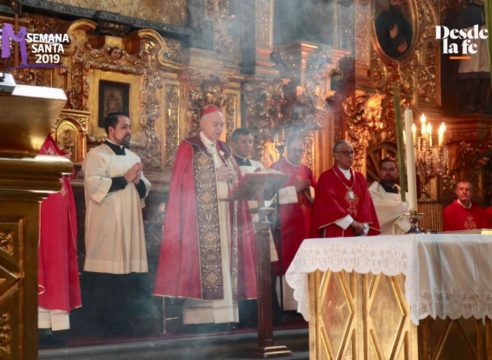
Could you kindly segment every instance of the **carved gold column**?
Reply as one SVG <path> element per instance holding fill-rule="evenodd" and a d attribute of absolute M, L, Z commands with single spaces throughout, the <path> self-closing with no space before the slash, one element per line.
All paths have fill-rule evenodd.
<path fill-rule="evenodd" d="M 37 87 L 29 87 L 27 96 L 16 96 L 6 95 L 0 96 L 1 127 L 0 138 L 0 359 L 37 359 L 37 254 L 39 227 L 39 202 L 50 193 L 60 190 L 60 178 L 62 173 L 71 173 L 73 163 L 63 158 L 34 158 L 58 116 L 67 98 L 49 99 L 45 99 L 29 97 Z"/>
<path fill-rule="evenodd" d="M 274 76 L 278 75 L 278 71 L 272 67 L 274 66 L 270 58 L 273 48 L 273 32 L 274 10 L 274 0 L 259 0 L 255 2 L 255 19 L 256 41 L 256 69 L 255 74 L 258 76 Z"/>

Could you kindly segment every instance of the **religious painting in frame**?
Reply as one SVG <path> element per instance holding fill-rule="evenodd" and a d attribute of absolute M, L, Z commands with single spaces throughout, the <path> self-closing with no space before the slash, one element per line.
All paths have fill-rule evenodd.
<path fill-rule="evenodd" d="M 98 128 L 104 128 L 104 119 L 109 113 L 116 112 L 121 112 L 127 114 L 129 117 L 129 102 L 130 84 L 126 83 L 103 80 L 99 80 L 99 93 L 98 116 Z"/>
<path fill-rule="evenodd" d="M 93 69 L 89 72 L 88 81 L 89 87 L 88 92 L 87 107 L 90 114 L 89 122 L 87 128 L 87 134 L 91 144 L 96 144 L 102 141 L 107 136 L 102 125 L 105 113 L 111 109 L 122 109 L 122 112 L 128 113 L 131 123 L 132 129 L 132 133 L 137 133 L 142 130 L 140 123 L 145 114 L 142 113 L 142 92 L 144 77 L 140 74 L 126 74 L 114 71 L 103 71 L 99 69 Z M 104 108 L 106 103 L 106 111 Z"/>
<path fill-rule="evenodd" d="M 393 60 L 402 60 L 407 59 L 414 49 L 416 41 L 418 38 L 418 14 L 415 0 L 372 0 L 372 40 L 377 53 L 385 62 L 389 62 Z"/>

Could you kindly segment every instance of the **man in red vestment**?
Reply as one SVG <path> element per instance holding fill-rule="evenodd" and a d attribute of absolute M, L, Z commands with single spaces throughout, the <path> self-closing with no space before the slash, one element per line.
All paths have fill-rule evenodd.
<path fill-rule="evenodd" d="M 286 271 L 293 259 L 301 243 L 304 239 L 309 238 L 312 206 L 312 197 L 310 187 L 315 187 L 315 181 L 313 177 L 311 169 L 301 163 L 304 155 L 305 149 L 303 138 L 299 137 L 289 137 L 286 142 L 287 155 L 270 167 L 290 176 L 282 189 L 279 192 L 279 211 L 280 233 L 279 256 L 279 269 L 280 275 L 284 275 Z"/>
<path fill-rule="evenodd" d="M 491 226 L 485 210 L 477 205 L 472 203 L 473 187 L 470 181 L 462 180 L 457 183 L 455 191 L 458 198 L 445 208 L 443 212 L 443 231 L 452 231 L 476 229 L 487 228 Z"/>
<path fill-rule="evenodd" d="M 256 299 L 256 289 L 254 231 L 251 222 L 247 201 L 230 201 L 230 191 L 236 184 L 240 175 L 238 167 L 228 146 L 219 140 L 225 125 L 224 116 L 216 106 L 210 105 L 203 109 L 200 121 L 200 134 L 186 139 L 179 146 L 173 168 L 168 201 L 164 223 L 164 230 L 154 290 L 155 295 L 161 296 L 186 298 L 183 310 L 183 324 L 229 323 L 238 321 L 238 312 L 237 299 Z"/>
<path fill-rule="evenodd" d="M 312 237 L 345 237 L 365 235 L 379 235 L 379 225 L 373 202 L 368 190 L 367 184 L 363 175 L 351 168 L 354 161 L 354 151 L 351 144 L 343 140 L 337 142 L 333 148 L 335 166 L 321 174 L 316 189 L 316 196 L 313 208 Z"/>
<path fill-rule="evenodd" d="M 81 306 L 81 298 L 76 251 L 77 247 L 77 220 L 75 203 L 70 182 L 71 176 L 65 174 L 62 178 L 61 188 L 59 192 L 50 195 L 41 203 L 40 218 L 40 235 L 38 251 L 38 282 L 39 328 L 57 330 L 65 330 L 70 328 L 68 315 L 71 310 Z M 40 155 L 66 156 L 67 154 L 64 150 L 60 149 L 52 137 L 48 135 L 40 151 Z"/>

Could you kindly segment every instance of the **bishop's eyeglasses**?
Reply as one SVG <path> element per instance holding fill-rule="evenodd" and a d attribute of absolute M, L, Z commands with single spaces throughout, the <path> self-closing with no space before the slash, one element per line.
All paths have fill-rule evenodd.
<path fill-rule="evenodd" d="M 352 150 L 348 151 L 335 151 L 335 153 L 340 153 L 347 157 L 350 156 L 354 155 L 354 151 Z"/>

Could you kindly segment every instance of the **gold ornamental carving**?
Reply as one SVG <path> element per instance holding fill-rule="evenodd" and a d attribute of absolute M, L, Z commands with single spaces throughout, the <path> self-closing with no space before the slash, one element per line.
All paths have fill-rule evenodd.
<path fill-rule="evenodd" d="M 224 106 L 225 110 L 226 120 L 226 129 L 227 139 L 231 135 L 234 130 L 240 123 L 239 115 L 240 111 L 240 101 L 241 95 L 239 91 L 235 92 L 225 92 Z"/>
<path fill-rule="evenodd" d="M 413 43 L 407 55 L 398 61 L 386 56 L 377 41 L 374 26 L 374 16 L 370 19 L 372 44 L 370 73 L 368 79 L 369 87 L 375 90 L 384 97 L 381 117 L 384 122 L 389 124 L 394 130 L 394 121 L 388 121 L 394 118 L 392 99 L 393 87 L 399 85 L 402 100 L 406 104 L 411 104 L 414 109 L 424 108 L 437 108 L 440 104 L 440 66 L 439 43 L 435 41 L 435 25 L 439 23 L 438 12 L 436 3 L 428 0 L 424 1 L 410 1 L 410 8 L 412 9 Z M 360 42 L 358 46 L 363 46 Z"/>
<path fill-rule="evenodd" d="M 221 108 L 223 107 L 225 100 L 224 89 L 228 80 L 226 76 L 222 74 L 210 74 L 199 71 L 191 71 L 189 74 L 190 89 L 189 90 L 189 120 L 187 136 L 192 136 L 197 134 L 199 130 L 199 124 L 200 114 L 203 107 L 208 104 L 213 104 Z M 227 120 L 227 113 L 224 114 Z"/>
<path fill-rule="evenodd" d="M 103 130 L 98 125 L 99 89 L 99 80 L 130 84 L 129 107 L 133 130 L 132 146 L 141 157 L 144 163 L 154 169 L 159 169 L 165 166 L 162 144 L 164 140 L 155 132 L 164 117 L 164 111 L 160 97 L 165 78 L 175 78 L 181 67 L 182 54 L 180 43 L 172 39 L 164 39 L 154 30 L 141 30 L 124 37 L 104 36 L 96 36 L 94 32 L 96 23 L 86 20 L 78 20 L 71 25 L 68 32 L 74 40 L 67 52 L 67 62 L 70 66 L 70 71 L 67 75 L 69 106 L 74 110 L 89 111 L 91 115 L 88 131 L 90 144 L 98 143 L 105 135 Z"/>
<path fill-rule="evenodd" d="M 248 126 L 255 134 L 256 141 L 263 147 L 264 141 L 273 140 L 273 130 L 281 125 L 283 117 L 282 112 L 282 108 L 285 101 L 283 88 L 285 84 L 281 79 L 267 81 L 248 81 L 243 86 L 243 100 L 246 107 L 246 111 L 248 122 Z"/>
<path fill-rule="evenodd" d="M 269 81 L 250 81 L 243 84 L 242 94 L 244 103 L 246 107 L 246 113 L 247 125 L 255 134 L 255 146 L 257 158 L 262 158 L 262 152 L 266 141 L 274 141 L 274 130 L 280 127 L 282 123 L 283 117 L 282 109 L 285 102 L 284 95 L 284 81 L 280 79 L 276 79 Z"/>
<path fill-rule="evenodd" d="M 257 0 L 255 3 L 256 27 L 256 46 L 260 48 L 267 48 L 269 49 L 273 47 L 273 14 L 273 0 Z"/>
<path fill-rule="evenodd" d="M 304 142 L 306 151 L 304 157 L 304 164 L 310 168 L 311 169 L 315 169 L 314 152 L 315 144 L 313 131 L 312 133 L 311 131 L 306 137 Z"/>
<path fill-rule="evenodd" d="M 179 112 L 179 106 L 181 97 L 180 92 L 180 87 L 176 84 L 165 84 L 164 94 L 165 102 L 167 108 L 166 115 L 166 152 L 167 156 L 165 167 L 171 167 L 174 162 L 174 155 L 175 155 L 179 144 L 183 137 L 181 127 Z"/>
<path fill-rule="evenodd" d="M 10 314 L 8 313 L 1 313 L 0 316 L 0 351 L 6 354 L 10 355 L 11 353 L 12 331 L 10 324 Z"/>
<path fill-rule="evenodd" d="M 1 231 L 0 234 L 0 249 L 7 253 L 8 255 L 12 256 L 14 253 L 14 236 L 13 232 L 7 232 Z"/>
<path fill-rule="evenodd" d="M 381 119 L 382 109 L 382 105 L 383 96 L 379 94 L 361 95 L 348 97 L 342 104 L 347 126 L 347 138 L 353 144 L 354 150 L 354 168 L 358 171 L 364 172 L 365 167 L 366 150 L 372 144 L 384 141 L 394 136 L 391 130 L 392 128 Z"/>
<path fill-rule="evenodd" d="M 52 2 L 60 4 L 69 5 L 94 10 L 105 11 L 119 14 L 124 16 L 138 18 L 150 21 L 160 22 L 168 24 L 179 25 L 186 25 L 187 13 L 186 8 L 187 4 L 187 0 L 53 0 Z"/>
<path fill-rule="evenodd" d="M 364 69 L 370 69 L 371 51 L 370 43 L 367 38 L 367 34 L 370 34 L 371 26 L 371 22 L 367 20 L 370 18 L 370 7 L 367 0 L 365 1 L 358 0 L 358 10 L 354 12 L 355 14 L 355 23 L 357 31 L 355 33 L 355 42 L 356 50 L 357 58 L 356 56 L 357 67 Z"/>
<path fill-rule="evenodd" d="M 237 42 L 232 35 L 234 28 L 238 26 L 238 17 L 233 14 L 231 10 L 231 0 L 206 0 L 206 14 L 209 19 L 212 20 L 214 29 L 214 49 L 222 55 L 236 59 L 239 58 L 240 49 Z"/>
<path fill-rule="evenodd" d="M 86 142 L 88 131 L 88 125 L 90 113 L 85 111 L 81 111 L 68 109 L 63 109 L 53 129 L 54 138 L 60 148 L 64 150 L 70 154 L 70 160 L 75 163 L 81 163 L 87 150 L 87 146 Z"/>

